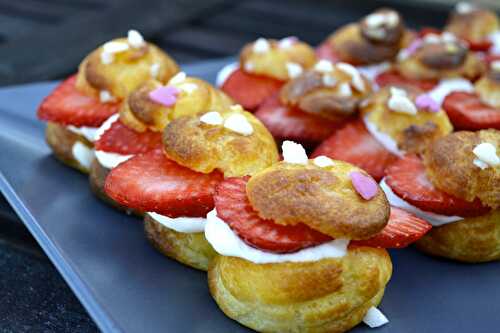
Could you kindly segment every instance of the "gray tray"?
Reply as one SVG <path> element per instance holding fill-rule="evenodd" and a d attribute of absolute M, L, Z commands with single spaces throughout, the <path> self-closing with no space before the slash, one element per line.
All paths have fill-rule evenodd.
<path fill-rule="evenodd" d="M 87 178 L 55 161 L 44 141 L 44 124 L 36 120 L 35 111 L 42 98 L 54 88 L 54 83 L 39 83 L 0 90 L 0 189 L 98 325 L 105 332 L 244 332 L 248 330 L 227 318 L 220 312 L 208 293 L 205 274 L 183 266 L 156 253 L 146 242 L 140 221 L 114 211 L 97 200 L 89 191 Z M 390 324 L 373 331 L 362 324 L 353 332 L 498 332 L 500 321 L 499 309 L 500 299 L 500 264 L 467 265 L 429 258 L 411 249 L 392 251 L 394 273 L 380 307 L 390 320 Z M 189 73 L 212 81 L 224 61 L 186 65 L 185 70 Z"/>

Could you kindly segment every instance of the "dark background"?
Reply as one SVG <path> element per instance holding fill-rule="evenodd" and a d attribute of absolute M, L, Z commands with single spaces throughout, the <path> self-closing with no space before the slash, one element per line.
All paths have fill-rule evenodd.
<path fill-rule="evenodd" d="M 318 44 L 332 31 L 341 25 L 358 19 L 372 10 L 382 6 L 392 6 L 401 11 L 409 27 L 442 26 L 445 22 L 450 5 L 444 1 L 433 2 L 417 1 L 298 1 L 276 1 L 254 0 L 240 1 L 206 0 L 165 1 L 32 0 L 22 1 L 0 0 L 0 86 L 63 78 L 74 72 L 82 58 L 99 44 L 116 37 L 126 35 L 127 30 L 133 28 L 142 32 L 148 40 L 156 43 L 182 64 L 237 54 L 242 45 L 261 36 L 279 38 L 294 35 L 314 45 Z M 55 269 L 4 199 L 0 195 L 0 332 L 95 332 L 97 328 Z"/>

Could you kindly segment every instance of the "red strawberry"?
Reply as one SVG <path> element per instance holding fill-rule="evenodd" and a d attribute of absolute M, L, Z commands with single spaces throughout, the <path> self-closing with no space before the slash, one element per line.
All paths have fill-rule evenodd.
<path fill-rule="evenodd" d="M 453 92 L 446 97 L 443 104 L 443 108 L 447 113 L 456 130 L 477 130 L 491 128 L 500 129 L 500 108 L 494 108 L 483 103 L 480 99 L 477 94 L 462 92 Z"/>
<path fill-rule="evenodd" d="M 214 198 L 217 215 L 228 224 L 235 233 L 246 242 L 250 245 L 260 249 L 280 253 L 294 252 L 304 248 L 320 244 L 331 240 L 331 238 L 302 224 L 291 226 L 279 225 L 269 220 L 262 219 L 252 207 L 247 197 L 246 190 L 246 185 L 249 177 L 242 177 L 240 178 L 229 178 L 220 183 L 218 187 Z"/>
<path fill-rule="evenodd" d="M 478 216 L 486 214 L 490 210 L 486 207 L 482 206 L 479 200 L 469 202 L 446 193 L 434 187 L 427 177 L 425 171 L 425 167 L 420 158 L 415 155 L 408 155 L 389 166 L 386 171 L 387 175 L 385 179 L 386 183 L 393 191 L 397 195 L 409 203 L 425 211 L 450 216 L 456 215 L 465 217 Z"/>
<path fill-rule="evenodd" d="M 493 45 L 491 41 L 487 40 L 483 40 L 478 42 L 474 42 L 469 40 L 466 40 L 469 46 L 470 50 L 475 51 L 487 52 L 491 47 Z"/>
<path fill-rule="evenodd" d="M 375 82 L 381 87 L 390 86 L 415 86 L 425 91 L 429 91 L 435 87 L 437 83 L 435 80 L 423 80 L 409 79 L 402 76 L 398 72 L 393 70 L 389 70 L 380 74 L 375 78 Z"/>
<path fill-rule="evenodd" d="M 432 228 L 431 224 L 424 220 L 419 218 L 412 214 L 398 208 L 392 207 L 389 221 L 385 228 L 378 234 L 366 240 L 351 241 L 351 245 L 376 247 L 383 248 L 403 248 L 418 240 L 428 232 Z"/>
<path fill-rule="evenodd" d="M 432 27 L 422 27 L 418 33 L 418 36 L 421 38 L 429 34 L 435 34 L 439 35 L 443 32 L 442 31 L 436 28 Z"/>
<path fill-rule="evenodd" d="M 167 158 L 160 148 L 146 153 L 138 155 L 119 165 L 111 171 L 106 179 L 105 186 L 106 193 L 117 202 L 127 207 L 143 211 L 150 211 L 171 217 L 187 216 L 192 217 L 204 217 L 214 207 L 213 198 L 216 186 L 223 178 L 222 174 L 218 172 L 213 172 L 209 174 L 202 174 L 180 165 Z"/>
<path fill-rule="evenodd" d="M 142 133 L 130 129 L 119 120 L 116 120 L 111 126 L 95 143 L 96 150 L 98 150 L 126 155 L 131 154 L 140 154 L 161 147 L 162 140 L 161 142 L 162 135 L 160 132 L 146 131 Z"/>
<path fill-rule="evenodd" d="M 384 175 L 385 168 L 397 158 L 382 146 L 367 130 L 362 120 L 356 120 L 348 123 L 316 148 L 311 157 L 315 157 L 324 155 L 334 159 L 345 161 L 353 164 L 367 171 L 375 180 L 380 180 Z"/>
<path fill-rule="evenodd" d="M 284 106 L 280 103 L 278 93 L 265 101 L 255 114 L 256 117 L 259 118 L 277 140 L 293 140 L 308 146 L 315 145 L 328 137 L 344 123 L 343 121 L 335 121 L 326 119 L 322 117 Z"/>
<path fill-rule="evenodd" d="M 119 103 L 102 103 L 97 99 L 84 95 L 76 89 L 76 74 L 63 81 L 49 96 L 44 99 L 37 112 L 38 117 L 43 120 L 54 122 L 64 125 L 73 125 L 79 127 L 83 126 L 94 127 L 100 126 L 105 120 L 118 111 Z"/>
<path fill-rule="evenodd" d="M 318 58 L 318 59 L 322 59 L 330 61 L 333 63 L 339 62 L 340 60 L 338 56 L 336 55 L 328 41 L 327 41 L 319 45 L 316 49 L 316 54 Z"/>
<path fill-rule="evenodd" d="M 240 69 L 236 69 L 226 80 L 220 88 L 236 102 L 242 105 L 244 109 L 251 111 L 255 110 L 265 99 L 280 90 L 284 82 L 279 80 L 264 76 L 261 76 L 247 73 Z"/>

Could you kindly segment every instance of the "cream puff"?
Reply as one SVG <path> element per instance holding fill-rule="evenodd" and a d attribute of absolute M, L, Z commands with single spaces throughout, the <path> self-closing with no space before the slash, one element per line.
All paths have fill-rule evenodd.
<path fill-rule="evenodd" d="M 166 255 L 185 264 L 204 271 L 215 254 L 203 235 L 206 214 L 214 208 L 213 197 L 216 185 L 226 177 L 250 175 L 254 174 L 278 161 L 278 154 L 276 145 L 271 135 L 258 119 L 237 105 L 225 107 L 221 106 L 216 110 L 209 108 L 196 115 L 185 115 L 171 121 L 163 131 L 161 147 L 135 156 L 113 168 L 106 178 L 104 189 L 109 197 L 120 204 L 132 209 L 146 212 L 145 223 L 145 235 L 157 249 Z"/>
<path fill-rule="evenodd" d="M 373 94 L 369 99 L 364 102 L 360 112 L 361 117 L 347 124 L 327 139 L 313 152 L 313 156 L 325 155 L 332 158 L 346 161 L 364 169 L 373 177 L 379 181 L 384 175 L 386 167 L 398 158 L 406 153 L 421 153 L 431 142 L 452 132 L 453 128 L 446 114 L 430 96 L 418 88 L 407 86 L 406 88 L 386 87 Z"/>
<path fill-rule="evenodd" d="M 280 92 L 264 102 L 255 114 L 270 131 L 278 142 L 285 140 L 292 140 L 300 143 L 308 147 L 314 147 L 329 136 L 348 120 L 357 115 L 358 109 L 363 100 L 371 94 L 373 89 L 371 82 L 352 65 L 345 63 L 339 63 L 333 64 L 326 60 L 320 60 L 312 69 L 308 70 L 288 82 L 281 88 Z"/>
<path fill-rule="evenodd" d="M 279 40 L 260 38 L 255 41 L 244 46 L 240 54 L 239 63 L 227 65 L 219 73 L 217 79 L 217 85 L 239 104 L 247 110 L 253 111 L 261 105 L 264 100 L 278 91 L 285 82 L 300 75 L 303 71 L 313 66 L 316 62 L 316 56 L 313 48 L 295 37 L 289 37 Z"/>
<path fill-rule="evenodd" d="M 195 115 L 206 110 L 214 110 L 225 109 L 233 104 L 230 98 L 222 92 L 201 79 L 187 76 L 184 72 L 180 72 L 168 81 L 165 85 L 159 81 L 150 79 L 131 92 L 122 104 L 118 114 L 114 115 L 104 122 L 97 132 L 95 144 L 95 159 L 90 170 L 90 184 L 93 191 L 97 196 L 113 206 L 128 212 L 140 213 L 120 205 L 107 196 L 103 188 L 105 179 L 111 169 L 138 154 L 144 153 L 162 147 L 161 138 L 163 130 L 172 121 L 183 116 Z"/>
<path fill-rule="evenodd" d="M 459 131 L 439 139 L 429 146 L 421 158 L 414 155 L 406 156 L 390 166 L 387 170 L 387 175 L 381 184 L 391 205 L 404 209 L 430 222 L 435 227 L 417 243 L 418 248 L 427 253 L 438 256 L 466 262 L 482 262 L 500 259 L 500 159 L 497 153 L 500 146 L 500 130 L 489 129 L 476 132 Z"/>
<path fill-rule="evenodd" d="M 123 99 L 132 91 L 144 82 L 152 78 L 165 82 L 178 72 L 178 66 L 167 54 L 154 45 L 146 42 L 136 30 L 130 30 L 127 38 L 119 38 L 106 43 L 89 54 L 79 65 L 78 73 L 65 80 L 48 96 L 43 100 L 37 112 L 38 118 L 47 121 L 46 139 L 56 158 L 68 165 L 86 173 L 89 171 L 94 156 L 93 149 L 93 144 L 98 127 L 102 125 L 104 121 L 117 112 Z"/>
<path fill-rule="evenodd" d="M 218 184 L 214 198 L 216 208 L 208 214 L 204 235 L 218 254 L 209 266 L 208 277 L 210 291 L 221 310 L 229 317 L 248 327 L 260 332 L 345 332 L 363 321 L 374 327 L 387 323 L 387 318 L 377 309 L 392 273 L 392 263 L 385 248 L 406 246 L 426 233 L 430 227 L 428 223 L 400 210 L 392 211 L 383 192 L 372 178 L 360 169 L 350 164 L 323 157 L 309 160 L 302 146 L 286 140 L 283 145 L 284 160 L 249 177 L 228 178 Z"/>

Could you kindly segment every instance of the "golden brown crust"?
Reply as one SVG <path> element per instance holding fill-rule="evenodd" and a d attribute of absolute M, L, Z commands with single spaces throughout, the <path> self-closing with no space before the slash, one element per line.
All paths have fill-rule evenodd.
<path fill-rule="evenodd" d="M 324 117 L 333 120 L 342 119 L 352 115 L 357 112 L 360 102 L 372 92 L 372 87 L 370 81 L 365 77 L 360 74 L 363 82 L 364 89 L 361 92 L 352 86 L 352 78 L 346 73 L 334 67 L 334 70 L 327 73 L 322 73 L 312 70 L 306 72 L 284 85 L 280 93 L 280 99 L 283 104 L 298 108 L 303 111 Z M 346 96 L 342 95 L 340 87 L 344 84 L 349 86 L 351 93 Z M 323 78 L 335 81 L 334 86 L 326 86 Z"/>
<path fill-rule="evenodd" d="M 408 57 L 397 63 L 396 68 L 403 76 L 410 79 L 425 80 L 436 80 L 446 78 L 451 78 L 462 77 L 472 80 L 478 78 L 485 70 L 484 62 L 474 53 L 469 51 L 464 51 L 463 46 L 456 42 L 452 46 L 432 44 L 425 44 Z M 457 50 L 449 53 L 448 48 Z"/>
<path fill-rule="evenodd" d="M 221 309 L 227 316 L 252 329 L 263 332 L 344 332 L 358 324 L 371 306 L 377 306 L 383 295 L 384 289 L 392 273 L 392 264 L 386 250 L 364 247 L 350 249 L 345 257 L 334 259 L 325 259 L 313 262 L 295 263 L 257 264 L 238 258 L 220 256 L 214 259 L 209 268 L 208 276 L 210 292 Z"/>
<path fill-rule="evenodd" d="M 270 48 L 268 52 L 255 52 L 254 49 L 255 42 L 245 45 L 240 54 L 240 62 L 241 66 L 244 70 L 253 74 L 268 76 L 283 81 L 287 81 L 290 77 L 287 67 L 287 63 L 293 63 L 299 65 L 304 69 L 308 69 L 314 65 L 317 59 L 313 48 L 304 42 L 297 40 L 288 47 L 280 47 L 278 41 L 270 39 L 268 41 Z"/>
<path fill-rule="evenodd" d="M 170 158 L 180 164 L 202 173 L 209 173 L 217 169 L 224 173 L 225 177 L 252 175 L 278 161 L 278 154 L 276 145 L 272 136 L 257 118 L 245 111 L 235 111 L 229 109 L 224 111 L 220 110 L 221 116 L 225 119 L 234 114 L 242 114 L 253 127 L 253 133 L 247 136 L 238 133 L 219 125 L 209 125 L 200 121 L 200 115 L 180 117 L 169 124 L 163 134 L 163 142 L 165 151 Z"/>
<path fill-rule="evenodd" d="M 97 159 L 93 160 L 89 173 L 89 182 L 91 190 L 99 199 L 114 208 L 127 214 L 132 214 L 138 217 L 143 217 L 144 213 L 127 207 L 120 204 L 107 195 L 104 189 L 105 180 L 110 171 L 111 170 L 101 165 Z"/>
<path fill-rule="evenodd" d="M 488 35 L 498 30 L 499 24 L 497 16 L 495 12 L 482 9 L 478 9 L 465 13 L 453 12 L 444 30 L 450 32 L 459 37 L 474 42 L 479 43 L 487 39 Z"/>
<path fill-rule="evenodd" d="M 350 173 L 355 172 L 367 173 L 345 162 L 335 161 L 333 166 L 321 168 L 311 163 L 307 165 L 292 164 L 281 162 L 270 167 L 253 176 L 247 184 L 247 193 L 250 203 L 263 219 L 270 219 L 279 224 L 291 225 L 299 223 L 303 223 L 323 233 L 336 238 L 359 239 L 366 239 L 381 231 L 387 224 L 390 212 L 390 207 L 383 191 L 379 188 L 375 197 L 369 200 L 364 199 L 355 191 L 350 178 Z"/>
<path fill-rule="evenodd" d="M 359 23 L 351 23 L 337 30 L 327 39 L 327 43 L 331 46 L 337 56 L 343 61 L 357 65 L 367 65 L 381 62 L 394 60 L 400 49 L 407 46 L 415 36 L 410 32 L 404 31 L 401 38 L 395 43 L 376 43 L 366 38 L 363 35 L 361 27 Z"/>
<path fill-rule="evenodd" d="M 161 131 L 166 127 L 169 122 L 182 116 L 197 114 L 206 110 L 214 110 L 225 109 L 234 103 L 225 93 L 214 87 L 207 82 L 193 77 L 187 77 L 183 82 L 174 84 L 167 84 L 178 88 L 180 92 L 174 105 L 169 107 L 153 102 L 149 97 L 149 93 L 162 85 L 159 81 L 153 80 L 147 81 L 129 95 L 123 104 L 120 110 L 120 119 L 129 127 L 139 132 L 147 130 L 156 131 Z"/>
<path fill-rule="evenodd" d="M 46 136 L 46 140 L 56 158 L 63 163 L 84 173 L 89 173 L 89 169 L 74 158 L 72 150 L 75 143 L 79 142 L 90 148 L 94 146 L 87 140 L 84 137 L 70 131 L 63 126 L 52 122 L 48 122 L 45 134 Z"/>
<path fill-rule="evenodd" d="M 361 113 L 368 121 L 376 126 L 378 130 L 388 135 L 397 142 L 399 148 L 407 152 L 418 153 L 422 152 L 426 146 L 438 138 L 446 135 L 452 132 L 453 128 L 446 114 L 442 109 L 438 112 L 430 112 L 423 110 L 419 110 L 416 115 L 404 114 L 392 111 L 388 106 L 388 101 L 391 95 L 390 88 L 384 88 L 373 94 L 370 100 L 370 103 L 361 109 Z M 412 101 L 415 102 L 416 97 L 423 92 L 413 87 L 412 89 L 404 89 Z"/>
<path fill-rule="evenodd" d="M 157 79 L 162 82 L 168 81 L 179 69 L 174 60 L 163 51 L 154 45 L 149 43 L 139 49 L 130 48 L 129 50 L 114 55 L 114 59 L 112 63 L 108 64 L 102 64 L 101 55 L 103 51 L 103 46 L 99 47 L 87 56 L 82 62 L 79 67 L 76 86 L 81 91 L 89 95 L 98 97 L 101 90 L 106 90 L 110 92 L 112 96 L 120 100 L 125 98 L 128 94 L 141 84 L 151 78 L 151 67 L 154 63 L 159 65 Z M 113 42 L 128 43 L 126 38 L 113 39 Z"/>
<path fill-rule="evenodd" d="M 497 209 L 500 205 L 500 166 L 493 167 L 489 167 L 483 170 L 476 166 L 473 162 L 476 157 L 473 152 L 476 145 L 484 142 L 488 142 L 494 145 L 499 152 L 500 148 L 500 131 L 491 129 L 474 132 L 470 132 L 462 131 L 453 133 L 436 141 L 429 147 L 424 155 L 424 163 L 426 167 L 427 176 L 435 186 L 443 191 L 472 202 L 477 197 L 484 205 Z"/>
<path fill-rule="evenodd" d="M 204 232 L 194 233 L 181 233 L 165 227 L 146 214 L 144 218 L 144 228 L 145 234 L 148 240 L 158 251 L 166 256 L 178 261 L 186 265 L 200 270 L 207 271 L 210 261 L 217 256 L 215 251 L 205 238 Z"/>
<path fill-rule="evenodd" d="M 479 217 L 465 218 L 464 220 L 439 227 L 435 227 L 416 243 L 417 247 L 421 250 L 429 254 L 465 262 L 475 263 L 500 260 L 500 209 Z"/>
<path fill-rule="evenodd" d="M 476 81 L 474 85 L 475 91 L 479 96 L 482 102 L 493 107 L 499 109 L 496 111 L 500 112 L 500 72 L 496 70 L 490 69 L 487 74 L 482 76 L 479 80 Z"/>

